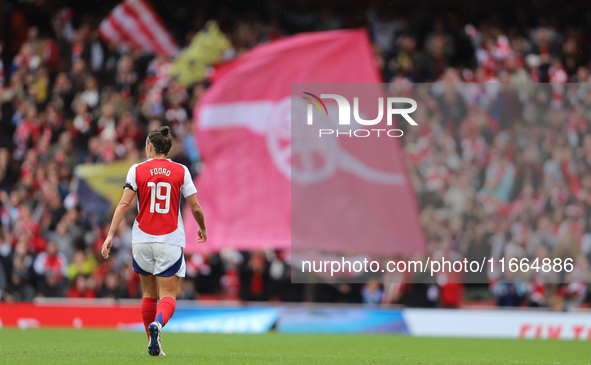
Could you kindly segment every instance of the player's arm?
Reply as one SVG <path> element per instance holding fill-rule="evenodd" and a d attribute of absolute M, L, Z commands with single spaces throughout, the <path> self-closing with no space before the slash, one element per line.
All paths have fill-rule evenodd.
<path fill-rule="evenodd" d="M 131 202 L 137 193 L 134 190 L 126 188 L 123 193 L 123 195 L 115 210 L 110 228 L 107 237 L 104 242 L 101 251 L 102 256 L 106 259 L 109 257 L 109 253 L 112 246 L 113 240 L 114 235 L 119 225 L 123 219 L 129 208 Z"/>
<path fill-rule="evenodd" d="M 204 219 L 204 214 L 202 209 L 198 201 L 197 202 L 196 193 L 186 197 L 187 202 L 189 205 L 194 218 L 200 227 L 198 231 L 198 242 L 201 243 L 205 242 L 207 239 L 207 234 Z"/>

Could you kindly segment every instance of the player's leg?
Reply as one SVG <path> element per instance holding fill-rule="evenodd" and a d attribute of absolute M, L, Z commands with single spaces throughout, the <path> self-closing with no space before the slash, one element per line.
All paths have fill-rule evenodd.
<path fill-rule="evenodd" d="M 149 337 L 148 327 L 155 320 L 157 312 L 157 308 L 158 288 L 155 275 L 148 274 L 146 275 L 140 275 L 140 278 L 142 286 L 143 297 L 141 305 L 141 310 L 142 318 L 145 328 L 147 336 Z"/>
<path fill-rule="evenodd" d="M 176 308 L 176 295 L 179 282 L 179 277 L 184 277 L 186 268 L 182 247 L 160 243 L 156 243 L 151 245 L 158 254 L 154 256 L 155 262 L 156 281 L 160 301 L 157 307 L 157 312 L 155 321 L 149 325 L 148 329 L 151 341 L 157 345 L 158 350 L 149 352 L 152 355 L 166 356 L 162 350 L 161 340 L 161 334 L 162 328 L 172 316 Z"/>
<path fill-rule="evenodd" d="M 157 308 L 157 312 L 155 321 L 160 323 L 161 326 L 165 326 L 168 321 L 172 316 L 176 308 L 176 297 L 179 281 L 179 277 L 175 275 L 167 277 L 158 276 L 157 281 L 160 300 Z"/>
<path fill-rule="evenodd" d="M 179 278 L 175 275 L 167 277 L 156 277 L 160 301 L 157 307 L 157 312 L 155 320 L 148 327 L 148 331 L 150 339 L 149 352 L 151 356 L 166 356 L 162 348 L 162 335 L 161 337 L 162 328 L 172 316 L 176 308 L 176 303 L 175 299 L 176 295 L 176 289 L 178 286 Z"/>
<path fill-rule="evenodd" d="M 141 308 L 141 313 L 147 334 L 149 337 L 148 326 L 153 322 L 156 315 L 158 292 L 157 284 L 155 276 L 153 275 L 155 263 L 152 247 L 148 244 L 141 243 L 132 245 L 132 265 L 135 272 L 139 274 L 142 286 L 143 298 Z"/>
<path fill-rule="evenodd" d="M 156 257 L 156 271 L 158 290 L 160 299 L 157 310 L 156 320 L 161 326 L 165 326 L 168 321 L 172 316 L 176 308 L 176 298 L 179 282 L 179 278 L 185 276 L 186 266 L 182 248 L 179 246 L 164 244 L 159 247 L 159 251 L 163 254 Z"/>
<path fill-rule="evenodd" d="M 164 354 L 161 350 L 161 342 L 160 333 L 158 327 L 153 328 L 154 320 L 156 315 L 157 307 L 158 288 L 156 278 L 153 274 L 156 264 L 152 244 L 148 243 L 141 243 L 132 245 L 132 264 L 134 271 L 139 274 L 142 285 L 143 296 L 141 309 L 143 321 L 149 338 L 148 349 L 148 353 L 152 356 L 163 356 Z"/>

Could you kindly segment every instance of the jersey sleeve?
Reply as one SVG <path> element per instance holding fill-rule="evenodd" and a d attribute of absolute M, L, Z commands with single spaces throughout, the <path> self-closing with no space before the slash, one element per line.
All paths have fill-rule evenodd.
<path fill-rule="evenodd" d="M 133 190 L 137 192 L 137 188 L 138 188 L 136 180 L 136 170 L 137 164 L 134 164 L 129 170 L 126 179 L 126 183 L 124 187 L 124 189 L 129 189 Z"/>
<path fill-rule="evenodd" d="M 181 191 L 183 195 L 185 198 L 194 194 L 198 192 L 197 191 L 189 171 L 187 167 L 183 165 L 185 171 L 184 178 L 184 182 L 182 186 L 181 187 Z"/>

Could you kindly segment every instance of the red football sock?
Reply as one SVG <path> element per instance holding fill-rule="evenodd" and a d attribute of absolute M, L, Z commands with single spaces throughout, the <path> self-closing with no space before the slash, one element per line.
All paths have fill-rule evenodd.
<path fill-rule="evenodd" d="M 146 298 L 146 297 L 142 299 L 141 310 L 142 317 L 146 332 L 149 338 L 148 327 L 155 319 L 157 311 L 157 299 L 153 298 Z"/>
<path fill-rule="evenodd" d="M 176 300 L 171 297 L 165 297 L 160 300 L 157 309 L 157 313 L 155 321 L 159 322 L 164 327 L 168 321 L 172 316 L 175 310 L 176 306 Z"/>

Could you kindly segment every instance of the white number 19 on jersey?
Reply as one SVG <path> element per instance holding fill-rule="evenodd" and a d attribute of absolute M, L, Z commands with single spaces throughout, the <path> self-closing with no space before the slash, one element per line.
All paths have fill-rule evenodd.
<path fill-rule="evenodd" d="M 155 212 L 159 213 L 164 214 L 168 213 L 170 209 L 170 202 L 171 184 L 167 182 L 159 182 L 157 185 L 153 182 L 148 182 L 147 184 L 151 189 L 150 214 Z M 161 207 L 161 203 L 156 203 L 156 199 L 165 201 L 164 208 Z M 165 188 L 166 192 L 162 195 L 162 188 Z"/>

